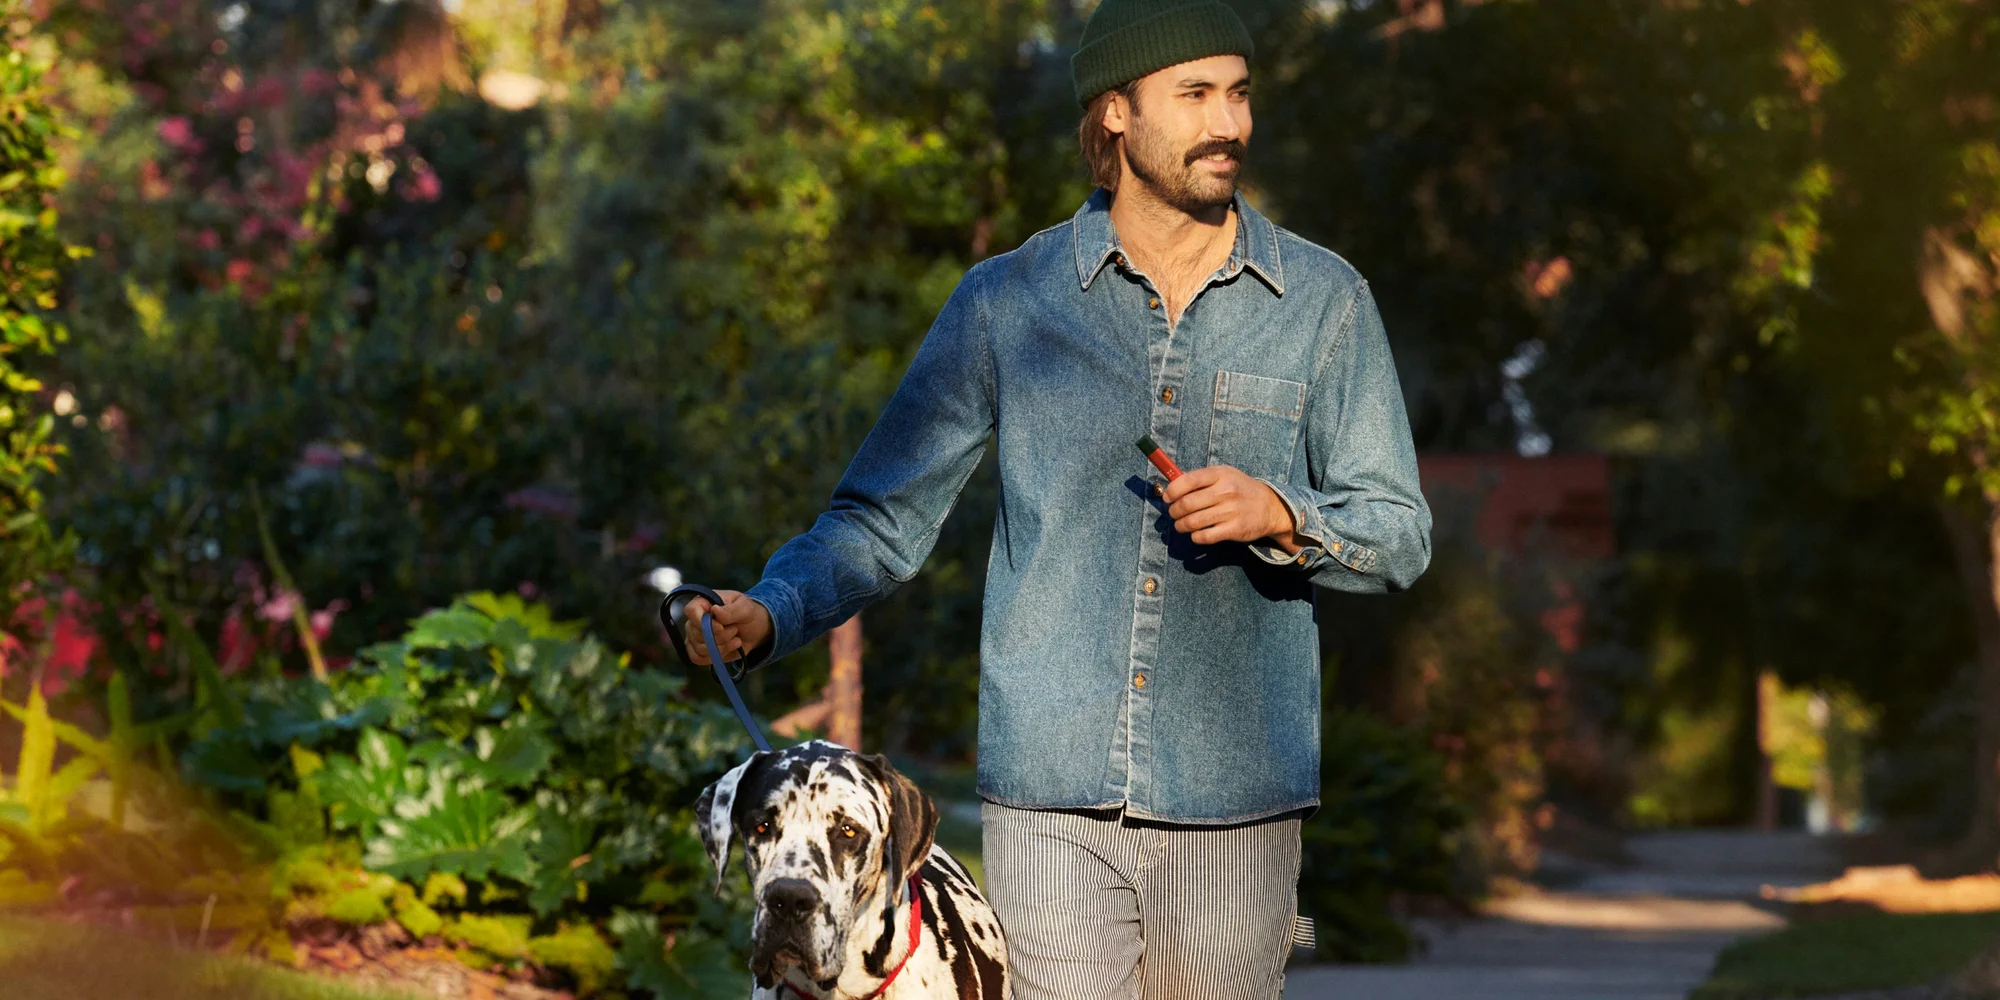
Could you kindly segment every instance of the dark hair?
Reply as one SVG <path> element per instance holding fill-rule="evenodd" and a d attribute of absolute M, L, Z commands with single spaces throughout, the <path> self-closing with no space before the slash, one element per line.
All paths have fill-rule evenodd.
<path fill-rule="evenodd" d="M 1109 191 L 1116 191 L 1121 177 L 1120 136 L 1104 128 L 1103 120 L 1114 96 L 1125 96 L 1133 118 L 1139 113 L 1134 97 L 1139 83 L 1135 80 L 1101 92 L 1091 99 L 1079 124 L 1078 138 L 1085 164 L 1094 183 Z"/>

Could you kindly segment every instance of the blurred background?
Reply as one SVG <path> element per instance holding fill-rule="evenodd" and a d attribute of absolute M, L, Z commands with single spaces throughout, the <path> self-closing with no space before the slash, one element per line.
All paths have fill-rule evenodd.
<path fill-rule="evenodd" d="M 7 0 L 0 103 L 0 907 L 0 974 L 76 996 L 78 977 L 120 975 L 73 956 L 114 930 L 165 948 L 133 981 L 159 992 L 190 952 L 222 950 L 449 995 L 741 995 L 742 886 L 720 896 L 688 825 L 694 794 L 749 749 L 710 685 L 685 678 L 654 623 L 662 578 L 746 588 L 774 547 L 809 525 L 962 272 L 1070 215 L 1088 194 L 1068 65 L 1089 0 Z M 1437 524 L 1434 568 L 1406 595 L 1322 595 L 1327 805 L 1308 825 L 1303 894 L 1324 961 L 1400 961 L 1421 950 L 1423 921 L 1634 863 L 1630 837 L 1658 830 L 1743 830 L 1837 846 L 1835 862 L 1913 862 L 1930 879 L 1990 872 L 2000 852 L 2000 5 L 1976 0 L 1232 0 L 1258 44 L 1246 195 L 1282 225 L 1347 257 L 1373 284 L 1392 342 Z M 974 477 L 919 578 L 864 614 L 862 746 L 890 754 L 944 803 L 970 803 L 980 599 L 996 485 L 990 463 Z M 746 697 L 768 719 L 819 700 L 830 670 L 824 642 L 749 680 Z M 249 991 L 269 963 L 195 967 L 187 990 Z M 945 842 L 976 857 L 977 826 L 947 808 Z M 2000 933 L 1990 915 L 1961 933 L 1973 953 Z"/>

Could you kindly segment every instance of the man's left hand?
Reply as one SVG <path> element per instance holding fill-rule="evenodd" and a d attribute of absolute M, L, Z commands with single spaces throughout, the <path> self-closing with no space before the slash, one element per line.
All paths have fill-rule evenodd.
<path fill-rule="evenodd" d="M 1162 494 L 1177 531 L 1189 535 L 1196 544 L 1212 544 L 1227 541 L 1254 542 L 1269 539 L 1294 552 L 1295 547 L 1283 544 L 1291 539 L 1295 526 L 1291 512 L 1273 489 L 1233 466 L 1215 465 L 1189 471 L 1167 485 Z"/>

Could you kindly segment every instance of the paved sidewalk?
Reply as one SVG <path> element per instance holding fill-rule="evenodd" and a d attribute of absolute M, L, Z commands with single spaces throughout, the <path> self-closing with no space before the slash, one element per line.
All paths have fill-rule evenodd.
<path fill-rule="evenodd" d="M 1419 928 L 1430 942 L 1429 954 L 1405 966 L 1294 966 L 1288 976 L 1287 1000 L 1680 1000 L 1706 977 L 1717 951 L 1739 937 L 1782 927 L 1782 919 L 1750 904 L 1761 884 L 1804 885 L 1838 875 L 1841 866 L 1828 841 L 1803 835 L 1724 831 L 1686 831 L 1635 836 L 1628 845 L 1638 864 L 1621 870 L 1578 866 L 1576 883 L 1568 889 L 1501 901 L 1484 918 L 1448 927 L 1430 923 Z"/>

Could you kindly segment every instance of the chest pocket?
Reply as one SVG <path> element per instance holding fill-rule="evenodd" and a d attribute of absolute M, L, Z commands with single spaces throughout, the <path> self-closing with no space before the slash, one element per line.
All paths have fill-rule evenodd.
<path fill-rule="evenodd" d="M 1226 464 L 1275 483 L 1287 483 L 1302 416 L 1307 386 L 1303 383 L 1228 371 L 1217 371 L 1209 441 L 1208 465 Z"/>

